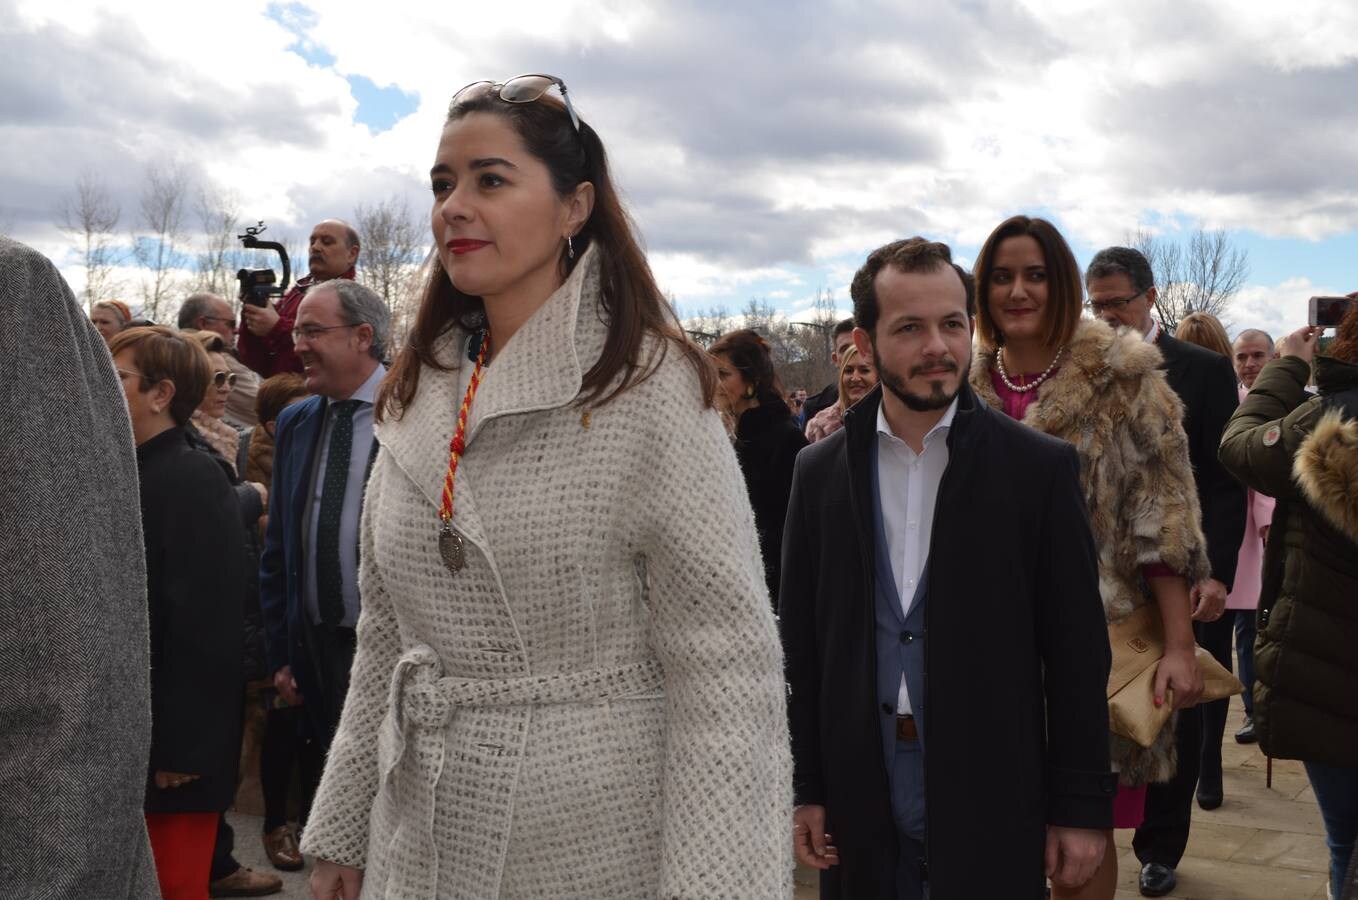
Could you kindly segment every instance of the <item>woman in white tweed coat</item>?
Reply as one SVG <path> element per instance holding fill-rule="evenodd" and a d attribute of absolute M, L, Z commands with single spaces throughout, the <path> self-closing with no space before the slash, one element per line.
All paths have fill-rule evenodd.
<path fill-rule="evenodd" d="M 321 859 L 311 879 L 318 896 L 489 898 L 791 897 L 790 767 L 780 646 L 765 590 L 751 511 L 731 445 L 712 406 L 713 372 L 671 322 L 609 180 L 602 143 L 553 96 L 523 97 L 522 78 L 508 85 L 477 84 L 455 96 L 436 159 L 432 224 L 439 251 L 419 318 L 379 397 L 381 448 L 366 496 L 362 531 L 361 614 L 350 692 L 302 844 Z M 462 568 L 440 556 L 440 511 L 459 407 L 472 394 L 454 482 L 451 536 L 462 544 Z M 468 390 L 485 330 L 489 357 L 479 388 Z"/>

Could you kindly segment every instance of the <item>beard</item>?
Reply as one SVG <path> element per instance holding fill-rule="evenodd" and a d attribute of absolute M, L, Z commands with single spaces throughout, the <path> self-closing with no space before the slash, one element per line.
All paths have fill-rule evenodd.
<path fill-rule="evenodd" d="M 946 356 L 912 368 L 909 373 L 909 377 L 917 376 L 926 370 L 942 366 L 951 372 L 959 372 L 956 388 L 950 392 L 945 392 L 942 381 L 931 382 L 930 394 L 919 394 L 908 389 L 906 378 L 899 373 L 885 366 L 874 344 L 873 357 L 880 383 L 910 409 L 919 412 L 931 411 L 945 408 L 951 404 L 967 379 L 970 363 L 969 356 L 960 367 L 956 361 Z"/>

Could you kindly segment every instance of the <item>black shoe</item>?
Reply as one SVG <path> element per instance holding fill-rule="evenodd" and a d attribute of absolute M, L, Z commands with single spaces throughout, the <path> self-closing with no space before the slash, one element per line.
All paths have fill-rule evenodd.
<path fill-rule="evenodd" d="M 1246 717 L 1244 726 L 1235 734 L 1236 742 L 1242 744 L 1251 744 L 1256 743 L 1258 739 L 1252 717 Z"/>
<path fill-rule="evenodd" d="M 1222 789 L 1219 785 L 1214 789 L 1200 786 L 1196 794 L 1197 802 L 1201 809 L 1208 811 L 1215 810 L 1221 806 L 1224 798 Z"/>
<path fill-rule="evenodd" d="M 1177 879 L 1173 868 L 1159 863 L 1147 863 L 1142 868 L 1139 879 L 1139 890 L 1142 895 L 1148 897 L 1158 897 L 1163 896 L 1173 891 L 1177 884 Z"/>

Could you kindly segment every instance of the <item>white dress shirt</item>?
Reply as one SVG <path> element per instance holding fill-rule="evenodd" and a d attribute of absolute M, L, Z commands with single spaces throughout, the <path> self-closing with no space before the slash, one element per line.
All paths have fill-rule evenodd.
<path fill-rule="evenodd" d="M 1157 341 L 1161 328 L 1160 324 L 1152 318 L 1150 327 L 1145 333 L 1143 337 L 1144 342 L 1153 344 Z"/>
<path fill-rule="evenodd" d="M 940 420 L 924 437 L 922 452 L 918 454 L 893 433 L 880 405 L 877 416 L 878 464 L 878 481 L 885 541 L 903 615 L 907 614 L 929 555 L 932 525 L 939 487 L 949 460 L 949 452 L 946 439 L 957 409 L 958 401 L 954 399 Z M 913 714 L 905 678 L 901 678 L 896 711 L 901 715 Z"/>

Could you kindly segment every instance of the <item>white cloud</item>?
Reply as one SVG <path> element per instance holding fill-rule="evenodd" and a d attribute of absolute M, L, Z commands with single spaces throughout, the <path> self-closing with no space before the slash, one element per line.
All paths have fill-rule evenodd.
<path fill-rule="evenodd" d="M 203 3 L 14 0 L 0 37 L 0 222 L 49 255 L 64 256 L 69 242 L 52 227 L 52 211 L 80 171 L 101 171 L 131 221 L 142 172 L 154 160 L 177 160 L 245 198 L 244 214 L 301 234 L 315 221 L 396 192 L 422 211 L 425 175 L 451 93 L 469 81 L 544 70 L 566 77 L 578 108 L 603 136 L 662 283 L 684 302 L 736 296 L 749 289 L 790 304 L 809 295 L 798 274 L 817 269 L 847 302 L 847 282 L 866 249 L 914 232 L 973 247 L 1004 217 L 1021 210 L 1054 216 L 1076 243 L 1096 246 L 1121 239 L 1138 225 L 1169 220 L 1315 241 L 1358 230 L 1358 109 L 1350 102 L 1358 88 L 1358 7 L 1321 0 L 1296 0 L 1283 6 L 1215 0 L 1114 5 L 1093 0 L 984 0 L 971 4 L 634 2 L 619 0 L 525 0 L 508 8 L 388 0 L 380 5 L 319 1 L 285 26 L 268 0 Z M 380 135 L 355 122 L 351 74 L 418 96 L 416 111 Z M 309 64 L 293 51 L 300 21 L 306 44 L 334 57 L 330 68 Z"/>

